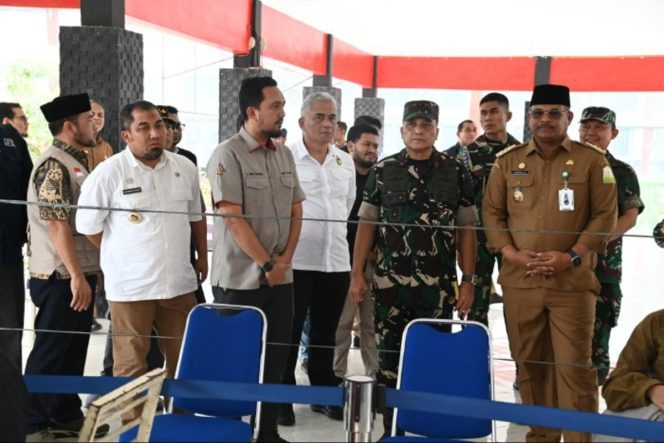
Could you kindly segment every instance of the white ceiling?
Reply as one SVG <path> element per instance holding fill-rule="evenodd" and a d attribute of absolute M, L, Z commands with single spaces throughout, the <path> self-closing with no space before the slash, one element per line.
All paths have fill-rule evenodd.
<path fill-rule="evenodd" d="M 536 55 L 583 56 L 664 55 L 664 0 L 491 0 L 261 0 L 264 4 L 287 14 L 369 53 L 379 55 L 444 56 L 532 56 Z"/>

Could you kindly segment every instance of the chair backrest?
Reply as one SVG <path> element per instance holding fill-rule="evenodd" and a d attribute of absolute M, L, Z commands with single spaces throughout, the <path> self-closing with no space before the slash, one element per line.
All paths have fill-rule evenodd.
<path fill-rule="evenodd" d="M 493 380 L 489 330 L 478 322 L 447 320 L 419 319 L 409 323 L 404 332 L 398 383 L 398 389 L 491 400 L 493 396 Z M 404 431 L 421 435 L 444 438 L 470 438 L 483 437 L 492 433 L 493 425 L 491 420 L 468 418 L 408 410 L 396 409 L 392 435 L 396 431 L 395 426 Z M 463 325 L 461 331 L 452 333 L 450 327 L 455 324 Z"/>
<path fill-rule="evenodd" d="M 79 436 L 79 442 L 106 441 L 118 441 L 118 437 L 126 431 L 138 426 L 136 437 L 133 441 L 148 441 L 150 434 L 162 385 L 166 375 L 166 369 L 159 368 L 151 371 L 126 384 L 119 387 L 95 400 L 88 408 L 88 412 Z M 96 429 L 107 423 L 112 429 L 116 421 L 120 421 L 123 413 L 143 404 L 141 415 L 120 427 L 111 431 L 101 439 L 95 439 Z"/>
<path fill-rule="evenodd" d="M 219 304 L 202 304 L 197 306 L 189 313 L 176 375 L 176 379 L 200 380 L 245 383 L 261 383 L 263 378 L 263 364 L 266 342 L 267 321 L 263 312 L 258 308 L 247 306 Z M 188 411 L 211 416 L 238 417 L 255 414 L 259 417 L 260 403 L 219 399 L 206 399 L 174 398 L 172 406 Z"/>

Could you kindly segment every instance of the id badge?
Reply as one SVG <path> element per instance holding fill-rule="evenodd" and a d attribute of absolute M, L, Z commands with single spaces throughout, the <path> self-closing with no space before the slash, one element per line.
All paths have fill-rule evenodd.
<path fill-rule="evenodd" d="M 574 191 L 568 188 L 564 188 L 559 190 L 559 211 L 574 211 Z"/>

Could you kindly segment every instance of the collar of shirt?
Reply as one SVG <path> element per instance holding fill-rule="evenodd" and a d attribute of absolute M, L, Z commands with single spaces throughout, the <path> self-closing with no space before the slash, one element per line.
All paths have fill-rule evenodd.
<path fill-rule="evenodd" d="M 276 146 L 273 142 L 271 138 L 268 138 L 267 142 L 263 145 L 252 137 L 246 130 L 243 125 L 240 129 L 239 133 L 243 141 L 248 145 L 250 149 L 249 148 L 250 153 L 256 152 L 258 150 L 262 147 L 272 151 L 276 150 Z"/>
<path fill-rule="evenodd" d="M 534 138 L 532 138 L 528 143 L 525 153 L 527 155 L 529 155 L 540 150 Z M 569 152 L 573 151 L 572 150 L 573 141 L 567 136 L 559 146 Z"/>
<path fill-rule="evenodd" d="M 438 165 L 441 161 L 442 155 L 434 146 L 432 152 L 431 156 L 426 160 L 434 162 Z M 405 164 L 412 160 L 408 154 L 407 148 L 404 148 L 398 155 L 398 159 L 401 164 Z"/>
<path fill-rule="evenodd" d="M 173 154 L 165 150 L 163 151 L 159 161 L 153 169 L 138 160 L 131 151 L 128 145 L 124 150 L 123 153 L 129 159 L 129 163 L 135 168 L 142 168 L 142 169 L 155 171 L 165 166 L 167 162 L 171 160 L 169 156 Z"/>
<path fill-rule="evenodd" d="M 54 138 L 52 145 L 65 152 L 71 156 L 84 166 L 87 171 L 90 172 L 87 156 L 84 150 L 79 150 L 68 144 L 56 138 Z"/>
<path fill-rule="evenodd" d="M 291 146 L 292 151 L 295 159 L 297 160 L 301 160 L 306 157 L 310 158 L 318 163 L 309 153 L 307 149 L 304 141 L 304 137 L 300 137 L 296 143 Z M 325 158 L 323 165 L 333 156 L 338 155 L 333 151 L 337 148 L 331 144 L 328 147 L 328 151 Z"/>

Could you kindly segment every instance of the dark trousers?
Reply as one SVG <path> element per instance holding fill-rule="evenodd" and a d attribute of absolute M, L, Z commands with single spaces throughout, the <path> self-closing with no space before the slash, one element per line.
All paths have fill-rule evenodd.
<path fill-rule="evenodd" d="M 224 289 L 212 286 L 214 302 L 236 305 L 243 305 L 257 307 L 263 311 L 267 319 L 267 342 L 263 376 L 264 383 L 280 384 L 283 380 L 284 370 L 288 353 L 288 347 L 283 345 L 290 341 L 293 313 L 293 284 L 286 284 L 273 287 L 263 285 L 257 290 L 242 290 Z M 260 434 L 270 434 L 277 432 L 277 422 L 279 411 L 279 404 L 273 403 L 262 403 Z"/>
<path fill-rule="evenodd" d="M 5 328 L 23 328 L 24 320 L 25 288 L 24 290 L 24 273 L 22 260 L 12 264 L 0 265 L 0 327 Z M 21 347 L 22 331 L 8 331 L 0 330 L 0 349 L 17 368 L 20 372 L 22 369 L 22 356 Z"/>
<path fill-rule="evenodd" d="M 291 345 L 284 380 L 285 384 L 296 384 L 294 372 L 298 356 L 298 347 L 307 310 L 310 310 L 310 319 L 308 373 L 311 385 L 337 386 L 341 381 L 334 375 L 333 364 L 336 331 L 348 291 L 350 280 L 349 272 L 326 273 L 315 271 L 302 271 L 294 270 L 294 309 L 293 328 L 290 340 Z"/>
<path fill-rule="evenodd" d="M 30 278 L 30 292 L 33 302 L 39 309 L 35 322 L 35 329 L 82 332 L 85 334 L 37 332 L 35 343 L 26 363 L 25 374 L 54 375 L 83 375 L 92 321 L 94 299 L 87 310 L 80 312 L 74 311 L 70 306 L 72 295 L 70 287 L 71 279 L 57 279 L 53 276 L 47 280 Z M 29 432 L 35 432 L 46 428 L 51 419 L 63 422 L 71 421 L 82 417 L 81 400 L 77 394 L 37 394 L 30 394 Z M 94 294 L 96 283 L 96 276 L 85 276 Z"/>

